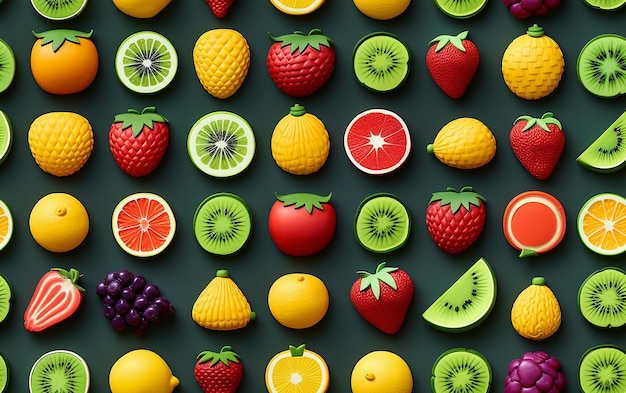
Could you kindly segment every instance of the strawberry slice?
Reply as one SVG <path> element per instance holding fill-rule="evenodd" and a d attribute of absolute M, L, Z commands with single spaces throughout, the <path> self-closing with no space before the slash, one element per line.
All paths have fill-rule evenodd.
<path fill-rule="evenodd" d="M 42 276 L 35 290 L 24 315 L 24 326 L 28 331 L 37 332 L 48 328 L 70 317 L 78 308 L 82 301 L 84 289 L 76 284 L 81 275 L 78 270 L 72 268 L 68 271 L 60 268 L 54 268 Z"/>

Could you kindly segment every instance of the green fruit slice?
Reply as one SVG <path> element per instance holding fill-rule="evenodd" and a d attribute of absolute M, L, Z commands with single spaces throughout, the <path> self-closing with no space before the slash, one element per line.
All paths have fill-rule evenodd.
<path fill-rule="evenodd" d="M 208 114 L 199 119 L 192 127 L 189 133 L 187 143 L 187 149 L 191 160 L 196 167 L 208 175 L 216 177 L 230 177 L 238 174 L 249 166 L 254 156 L 256 145 L 254 134 L 252 129 L 248 122 L 238 115 L 225 111 L 217 111 Z"/>
<path fill-rule="evenodd" d="M 477 14 L 484 9 L 487 3 L 487 0 L 434 0 L 437 7 L 445 14 L 453 18 L 462 19 L 469 18 Z"/>
<path fill-rule="evenodd" d="M 626 389 L 626 354 L 623 349 L 616 345 L 598 345 L 587 350 L 583 355 L 579 363 L 578 376 L 579 386 L 582 393 L 623 393 Z"/>
<path fill-rule="evenodd" d="M 432 370 L 431 387 L 433 393 L 488 393 L 490 389 L 492 381 L 492 371 L 489 363 L 483 355 L 476 351 L 464 348 L 453 348 L 441 354 L 435 362 Z"/>
<path fill-rule="evenodd" d="M 0 93 L 4 92 L 11 84 L 14 78 L 16 69 L 16 61 L 14 53 L 9 45 L 4 40 L 0 39 Z"/>
<path fill-rule="evenodd" d="M 13 135 L 12 131 L 12 127 L 9 119 L 7 115 L 0 109 L 0 163 L 2 163 L 7 156 L 12 146 Z"/>
<path fill-rule="evenodd" d="M 85 361 L 77 354 L 68 350 L 53 350 L 41 356 L 34 364 L 31 369 L 29 377 L 29 389 L 30 393 L 46 393 L 50 392 L 67 393 L 88 393 L 90 384 L 90 376 L 88 367 Z"/>
<path fill-rule="evenodd" d="M 167 87 L 175 77 L 178 66 L 178 58 L 176 50 L 170 41 L 161 34 L 150 31 L 140 31 L 129 36 L 119 45 L 115 59 L 115 67 L 117 75 L 123 85 L 132 91 L 143 94 L 156 93 Z"/>
<path fill-rule="evenodd" d="M 398 37 L 391 33 L 385 32 L 375 32 L 365 36 L 358 41 L 353 52 L 353 70 L 357 79 L 363 86 L 376 92 L 388 92 L 396 89 L 405 81 L 409 73 L 410 52 L 407 46 Z"/>
<path fill-rule="evenodd" d="M 580 154 L 576 160 L 579 164 L 588 169 L 597 172 L 603 172 L 607 173 L 614 172 L 622 168 L 626 165 L 626 149 L 624 135 L 626 132 L 626 111 L 618 118 L 591 144 Z"/>
<path fill-rule="evenodd" d="M 617 328 L 626 325 L 626 272 L 620 268 L 614 267 L 607 267 L 594 272 L 586 278 L 579 288 L 578 297 L 578 303 L 579 309 L 584 318 L 590 323 L 595 326 L 603 328 Z"/>
<path fill-rule="evenodd" d="M 52 20 L 59 21 L 71 19 L 81 13 L 87 4 L 87 0 L 31 0 L 31 4 L 39 15 L 40 15 L 47 19 Z"/>
<path fill-rule="evenodd" d="M 227 193 L 217 193 L 205 198 L 196 209 L 193 220 L 193 229 L 198 242 L 207 252 L 218 255 L 229 255 L 238 251 L 246 244 L 251 233 L 252 221 L 250 210 L 244 200 L 235 194 Z"/>
<path fill-rule="evenodd" d="M 433 327 L 441 330 L 453 332 L 465 331 L 473 328 L 486 319 L 495 305 L 496 295 L 496 276 L 485 258 L 481 258 L 465 272 L 437 299 L 426 310 L 422 315 L 425 321 Z"/>
<path fill-rule="evenodd" d="M 6 390 L 8 385 L 9 377 L 9 370 L 8 365 L 3 355 L 1 353 L 0 355 L 0 393 L 4 393 Z"/>
<path fill-rule="evenodd" d="M 357 210 L 354 227 L 356 238 L 360 245 L 367 250 L 378 253 L 385 253 L 398 249 L 406 243 L 410 233 L 410 215 L 407 209 L 397 197 L 391 194 L 385 193 L 377 193 L 369 196 L 362 201 Z"/>
<path fill-rule="evenodd" d="M 576 67 L 578 79 L 584 88 L 593 95 L 604 98 L 611 98 L 626 94 L 626 38 L 620 35 L 614 34 L 603 34 L 593 38 L 584 45 L 579 54 Z"/>
<path fill-rule="evenodd" d="M 0 323 L 4 321 L 10 312 L 12 299 L 12 291 L 10 286 L 8 282 L 5 277 L 0 274 Z M 0 393 L 3 391 L 0 388 Z"/>
<path fill-rule="evenodd" d="M 609 11 L 617 10 L 626 5 L 626 0 L 584 0 L 584 3 L 593 8 Z"/>

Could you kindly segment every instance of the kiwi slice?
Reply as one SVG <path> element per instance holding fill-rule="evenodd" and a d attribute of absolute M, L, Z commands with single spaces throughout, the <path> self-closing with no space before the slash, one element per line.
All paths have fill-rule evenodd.
<path fill-rule="evenodd" d="M 361 246 L 370 251 L 378 253 L 390 252 L 399 248 L 405 244 L 409 236 L 410 230 L 410 215 L 407 209 L 399 199 L 394 195 L 387 193 L 377 193 L 369 196 L 362 201 L 357 210 L 354 227 L 357 240 Z"/>
<path fill-rule="evenodd" d="M 626 0 L 584 0 L 584 3 L 593 8 L 609 11 L 616 10 L 622 7 L 626 4 Z"/>
<path fill-rule="evenodd" d="M 10 311 L 12 302 L 12 290 L 10 285 L 4 276 L 0 273 L 0 322 L 4 321 L 8 315 Z"/>
<path fill-rule="evenodd" d="M 225 111 L 217 111 L 208 114 L 199 119 L 192 127 L 188 135 L 187 148 L 190 159 L 197 168 L 209 175 L 216 177 L 230 177 L 238 174 L 248 167 L 252 160 L 255 153 L 256 144 L 253 131 L 248 122 L 238 115 Z"/>
<path fill-rule="evenodd" d="M 495 304 L 497 288 L 495 275 L 485 258 L 481 258 L 467 270 L 437 299 L 430 305 L 422 315 L 423 319 L 431 326 L 444 331 L 455 332 L 460 332 L 472 329 L 487 318 Z"/>
<path fill-rule="evenodd" d="M 132 91 L 143 94 L 156 93 L 167 87 L 175 77 L 178 66 L 178 58 L 176 50 L 170 41 L 161 34 L 151 31 L 139 31 L 127 37 L 120 45 L 116 53 L 115 62 L 116 73 L 122 84 Z"/>
<path fill-rule="evenodd" d="M 616 328 L 626 325 L 626 272 L 620 268 L 614 267 L 606 267 L 595 272 L 588 276 L 579 288 L 578 299 L 578 304 L 580 312 L 587 321 L 593 325 L 604 328 Z"/>
<path fill-rule="evenodd" d="M 4 393 L 6 390 L 8 385 L 9 377 L 9 371 L 8 364 L 6 360 L 2 354 L 0 354 L 0 393 Z"/>
<path fill-rule="evenodd" d="M 576 161 L 584 167 L 593 171 L 609 173 L 614 172 L 622 168 L 626 165 L 626 150 L 624 137 L 626 134 L 626 111 L 618 118 L 591 144 L 577 157 Z"/>
<path fill-rule="evenodd" d="M 0 93 L 4 92 L 11 84 L 14 78 L 16 69 L 16 63 L 15 56 L 13 51 L 6 41 L 0 39 Z"/>
<path fill-rule="evenodd" d="M 29 389 L 30 393 L 86 393 L 89 391 L 90 379 L 89 369 L 84 359 L 77 354 L 68 350 L 54 350 L 42 355 L 34 364 L 31 369 L 29 377 Z"/>
<path fill-rule="evenodd" d="M 606 344 L 592 347 L 585 352 L 580 360 L 578 374 L 579 385 L 582 393 L 622 393 L 626 391 L 626 354 L 623 349 L 615 345 Z"/>
<path fill-rule="evenodd" d="M 6 113 L 0 110 L 0 163 L 2 163 L 7 156 L 11 148 L 12 144 L 13 136 L 11 123 Z"/>
<path fill-rule="evenodd" d="M 611 98 L 626 94 L 626 38 L 620 35 L 614 34 L 603 34 L 593 38 L 585 44 L 578 56 L 576 69 L 579 81 L 587 91 L 596 96 L 604 98 Z"/>
<path fill-rule="evenodd" d="M 434 0 L 437 7 L 445 14 L 453 18 L 462 19 L 469 18 L 479 13 L 487 5 L 487 0 Z"/>
<path fill-rule="evenodd" d="M 58 21 L 71 19 L 81 13 L 87 4 L 87 0 L 31 0 L 31 4 L 38 14 L 49 20 L 54 20 Z"/>
<path fill-rule="evenodd" d="M 357 43 L 353 52 L 353 70 L 357 79 L 362 85 L 371 90 L 378 92 L 388 92 L 396 89 L 405 81 L 409 73 L 410 51 L 406 44 L 399 39 L 396 35 L 388 32 L 375 32 L 362 37 Z"/>
<path fill-rule="evenodd" d="M 230 255 L 241 249 L 246 243 L 251 233 L 252 219 L 250 211 L 244 200 L 235 194 L 221 192 L 212 195 L 203 200 L 196 210 L 193 220 L 194 233 L 199 244 L 210 253 L 218 255 Z"/>
<path fill-rule="evenodd" d="M 474 350 L 463 348 L 454 348 L 445 352 L 436 360 L 432 369 L 431 386 L 433 393 L 487 393 L 490 389 L 492 381 L 492 371 L 489 363 L 483 355 Z"/>

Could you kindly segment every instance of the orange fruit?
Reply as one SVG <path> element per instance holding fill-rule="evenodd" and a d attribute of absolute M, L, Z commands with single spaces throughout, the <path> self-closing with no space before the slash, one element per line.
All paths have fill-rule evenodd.
<path fill-rule="evenodd" d="M 9 243 L 13 232 L 13 221 L 11 213 L 8 207 L 4 201 L 0 200 L 0 251 Z"/>
<path fill-rule="evenodd" d="M 169 205 L 162 197 L 151 193 L 136 193 L 128 196 L 119 202 L 114 210 L 112 218 L 112 228 L 115 239 L 122 249 L 133 256 L 142 257 L 148 257 L 156 255 L 163 251 L 170 243 L 174 235 L 176 226 L 174 214 Z"/>
<path fill-rule="evenodd" d="M 329 293 L 324 283 L 317 277 L 313 275 L 304 273 L 290 273 L 280 277 L 271 285 L 268 295 L 268 303 L 270 311 L 274 318 L 283 326 L 295 329 L 302 329 L 310 327 L 318 323 L 325 315 L 328 309 L 329 303 Z"/>
<path fill-rule="evenodd" d="M 275 355 L 269 362 L 266 368 L 265 379 L 267 389 L 269 393 L 325 393 L 328 388 L 330 376 L 328 366 L 322 357 L 318 354 L 305 348 L 304 343 L 298 347 L 290 346 L 288 350 L 285 350 Z"/>
<path fill-rule="evenodd" d="M 409 366 L 403 358 L 393 352 L 381 350 L 376 350 L 365 355 L 358 360 L 353 369 L 351 375 L 351 387 L 353 393 L 412 393 L 414 384 L 412 373 Z"/>
<path fill-rule="evenodd" d="M 584 204 L 579 212 L 577 223 L 578 232 L 583 243 L 587 247 L 598 254 L 611 256 L 620 254 L 626 251 L 626 199 L 620 195 L 609 193 L 601 193 L 592 197 Z"/>
<path fill-rule="evenodd" d="M 284 13 L 291 15 L 301 15 L 308 14 L 316 10 L 323 4 L 325 0 L 270 0 L 271 4 L 279 10 Z"/>

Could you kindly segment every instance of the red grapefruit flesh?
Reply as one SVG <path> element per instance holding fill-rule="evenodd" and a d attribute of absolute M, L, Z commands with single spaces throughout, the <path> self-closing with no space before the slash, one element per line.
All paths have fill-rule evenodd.
<path fill-rule="evenodd" d="M 528 191 L 518 195 L 510 201 L 504 212 L 503 227 L 505 238 L 515 248 L 521 251 L 520 257 L 533 256 L 549 251 L 558 245 L 565 234 L 566 224 L 565 212 L 560 202 L 553 196 L 541 191 Z"/>
<path fill-rule="evenodd" d="M 411 144 L 409 130 L 402 118 L 395 113 L 384 109 L 370 109 L 359 114 L 349 123 L 344 136 L 344 147 L 350 161 L 359 169 L 367 174 L 378 175 L 386 174 L 394 171 L 404 164 L 410 154 Z"/>

